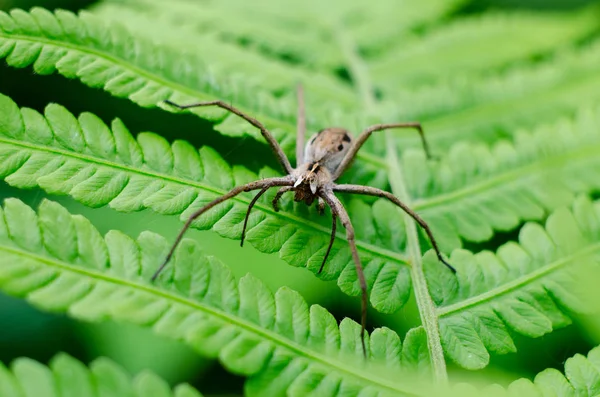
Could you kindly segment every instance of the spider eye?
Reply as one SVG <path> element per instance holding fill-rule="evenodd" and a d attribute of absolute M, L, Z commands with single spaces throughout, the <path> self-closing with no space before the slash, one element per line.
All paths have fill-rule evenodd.
<path fill-rule="evenodd" d="M 343 144 L 341 144 L 337 147 L 338 149 L 338 151 L 342 151 L 344 147 Z"/>

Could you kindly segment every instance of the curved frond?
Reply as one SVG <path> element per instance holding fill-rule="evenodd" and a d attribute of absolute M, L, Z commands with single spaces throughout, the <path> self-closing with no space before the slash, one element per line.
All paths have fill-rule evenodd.
<path fill-rule="evenodd" d="M 133 35 L 120 24 L 103 21 L 88 12 L 83 12 L 78 16 L 69 12 L 60 10 L 54 13 L 35 7 L 30 13 L 13 9 L 10 14 L 0 13 L 0 55 L 10 66 L 22 68 L 31 65 L 38 74 L 59 73 L 69 78 L 77 78 L 88 86 L 102 88 L 118 97 L 126 97 L 141 106 L 151 107 L 167 99 L 180 103 L 185 103 L 206 100 L 224 99 L 250 111 L 269 126 L 278 140 L 289 153 L 294 142 L 292 133 L 295 129 L 295 100 L 291 97 L 279 98 L 273 93 L 292 92 L 297 81 L 304 81 L 307 88 L 316 94 L 307 100 L 317 97 L 322 101 L 335 103 L 343 109 L 356 109 L 355 97 L 349 87 L 327 75 L 304 71 L 224 43 L 216 42 L 207 37 L 202 43 L 202 51 L 183 51 L 179 48 L 160 46 Z M 255 137 L 260 136 L 256 130 L 220 109 L 197 109 L 192 112 L 221 123 L 221 133 L 239 135 L 244 132 Z M 245 59 L 244 75 L 239 74 L 239 59 Z M 316 105 L 313 114 L 326 121 L 328 116 L 319 114 L 320 110 Z"/>
<path fill-rule="evenodd" d="M 595 347 L 585 356 L 578 354 L 566 360 L 564 374 L 555 369 L 547 369 L 536 375 L 533 384 L 537 390 L 544 394 L 560 397 L 569 397 L 575 395 L 597 395 L 600 391 L 600 347 Z M 523 379 L 512 383 L 509 387 L 509 391 L 514 395 L 518 395 L 519 392 L 533 389 L 532 388 L 531 382 Z"/>
<path fill-rule="evenodd" d="M 415 87 L 468 75 L 468 79 L 474 79 L 477 75 L 509 65 L 513 62 L 554 50 L 588 35 L 599 28 L 597 9 L 586 8 L 572 13 L 539 13 L 520 11 L 509 13 L 488 13 L 456 20 L 421 35 L 399 41 L 395 46 L 384 46 L 385 54 L 379 54 L 370 66 L 374 82 L 378 87 Z M 506 45 L 518 41 L 520 46 Z M 473 62 L 473 54 L 477 54 L 477 62 Z"/>
<path fill-rule="evenodd" d="M 398 335 L 386 328 L 376 329 L 370 336 L 367 344 L 370 357 L 383 366 L 375 371 L 365 367 L 360 340 L 360 325 L 349 319 L 343 319 L 339 325 L 328 311 L 317 305 L 310 308 L 298 293 L 283 286 L 274 295 L 255 277 L 247 275 L 236 282 L 228 268 L 216 259 L 202 254 L 199 243 L 184 238 L 171 263 L 159 277 L 155 285 L 149 281 L 158 264 L 157 258 L 164 257 L 169 247 L 168 242 L 158 235 L 144 231 L 136 241 L 118 231 L 109 231 L 104 238 L 83 216 L 69 214 L 60 204 L 44 200 L 37 213 L 18 200 L 7 198 L 0 214 L 0 288 L 10 295 L 21 296 L 42 309 L 67 313 L 74 318 L 91 321 L 109 318 L 151 328 L 160 335 L 182 340 L 206 357 L 218 357 L 225 367 L 233 373 L 251 377 L 248 387 L 252 395 L 281 395 L 285 390 L 309 387 L 322 392 L 324 396 L 338 396 L 345 390 L 369 389 L 375 395 L 411 393 L 408 377 L 404 382 L 397 369 L 417 367 L 427 362 L 425 357 L 414 354 L 424 342 L 423 333 L 417 334 L 403 346 Z M 270 380 L 276 375 L 277 382 L 261 382 L 267 372 Z M 403 363 L 397 354 L 408 358 Z M 385 368 L 393 369 L 392 376 Z"/>
<path fill-rule="evenodd" d="M 600 188 L 600 108 L 580 110 L 575 120 L 563 120 L 553 125 L 540 126 L 531 133 L 521 131 L 515 134 L 514 144 L 501 140 L 490 147 L 463 143 L 455 144 L 446 156 L 433 166 L 428 166 L 424 157 L 420 152 L 409 151 L 402 159 L 410 195 L 415 198 L 412 207 L 446 240 L 446 250 L 460 246 L 460 239 L 478 242 L 489 240 L 495 232 L 512 230 L 525 220 L 539 220 L 558 207 L 568 205 L 573 202 L 575 194 L 591 192 Z"/>
<path fill-rule="evenodd" d="M 418 120 L 422 122 L 434 147 L 444 149 L 459 141 L 475 141 L 491 143 L 511 136 L 519 129 L 537 126 L 541 120 L 546 123 L 553 122 L 565 116 L 573 116 L 581 107 L 600 104 L 600 81 L 596 67 L 600 59 L 600 41 L 596 40 L 580 47 L 559 53 L 540 63 L 527 63 L 498 74 L 460 78 L 412 91 L 394 89 L 380 105 L 381 114 L 385 114 L 385 120 Z M 406 136 L 399 139 L 403 146 L 418 146 L 419 140 Z"/>
<path fill-rule="evenodd" d="M 429 289 L 436 304 L 442 341 L 446 354 L 459 365 L 472 369 L 481 368 L 487 365 L 490 352 L 502 354 L 516 350 L 508 330 L 530 337 L 538 337 L 571 323 L 569 313 L 588 310 L 591 300 L 585 298 L 589 293 L 584 282 L 586 272 L 600 264 L 600 203 L 581 197 L 575 203 L 571 211 L 564 208 L 556 210 L 548 219 L 545 228 L 535 223 L 528 223 L 521 230 L 518 243 L 510 242 L 499 248 L 495 254 L 488 251 L 473 254 L 464 250 L 455 250 L 449 260 L 457 267 L 456 277 L 435 268 L 435 260 L 431 254 L 427 260 Z"/>
<path fill-rule="evenodd" d="M 63 107 L 52 103 L 47 107 L 44 116 L 28 108 L 19 109 L 15 103 L 7 97 L 0 95 L 0 175 L 11 185 L 22 188 L 40 187 L 52 194 L 67 194 L 86 205 L 93 207 L 108 205 L 116 210 L 129 212 L 149 208 L 161 214 L 180 214 L 183 221 L 196 209 L 238 185 L 274 173 L 266 169 L 261 177 L 241 167 L 231 167 L 212 149 L 204 147 L 198 151 L 185 141 L 175 141 L 171 146 L 160 136 L 150 133 L 140 133 L 135 140 L 120 120 L 114 120 L 110 129 L 94 114 L 84 113 L 77 119 Z M 316 274 L 319 269 L 330 238 L 330 220 L 311 215 L 307 206 L 293 207 L 288 199 L 283 203 L 281 212 L 275 213 L 270 204 L 275 191 L 271 191 L 255 206 L 248 223 L 247 241 L 265 253 L 279 252 L 280 257 L 293 266 L 306 267 Z M 371 301 L 379 310 L 393 311 L 405 303 L 410 295 L 410 276 L 402 255 L 389 245 L 403 242 L 400 227 L 401 217 L 396 211 L 397 216 L 379 215 L 377 235 L 366 236 L 370 226 L 370 219 L 361 224 L 357 219 L 356 231 L 360 232 L 358 244 L 369 285 L 372 286 Z M 239 239 L 246 211 L 253 194 L 247 192 L 213 209 L 194 223 L 197 228 L 214 230 L 222 236 Z M 333 248 L 324 271 L 318 276 L 327 279 L 337 279 L 341 289 L 348 294 L 358 295 L 360 290 L 347 242 L 340 237 Z M 376 246 L 391 234 L 396 236 L 383 246 Z M 353 205 L 366 206 L 363 202 L 357 202 Z"/>
<path fill-rule="evenodd" d="M 505 389 L 496 383 L 484 388 L 479 388 L 467 383 L 460 383 L 452 387 L 452 391 L 441 390 L 447 395 L 452 396 L 474 397 L 483 395 L 497 397 L 539 397 L 543 396 L 554 397 L 595 396 L 600 392 L 600 347 L 595 347 L 586 356 L 579 354 L 569 358 L 564 363 L 564 373 L 554 368 L 547 369 L 537 374 L 533 380 L 522 378 L 512 382 Z"/>
<path fill-rule="evenodd" d="M 4 397 L 43 396 L 48 397 L 79 396 L 145 397 L 150 395 L 154 396 L 175 397 L 202 397 L 201 393 L 187 384 L 181 384 L 172 389 L 166 381 L 149 371 L 142 372 L 132 377 L 121 367 L 107 358 L 99 358 L 90 363 L 89 368 L 79 361 L 64 353 L 60 353 L 53 358 L 47 366 L 28 358 L 19 358 L 13 361 L 9 370 L 0 362 L 0 394 Z"/>
<path fill-rule="evenodd" d="M 395 154 L 416 142 L 413 132 L 395 140 L 396 132 L 381 133 L 366 145 L 347 180 L 387 188 L 428 220 L 446 252 L 461 245 L 461 240 L 487 242 L 496 231 L 512 231 L 525 220 L 542 220 L 553 210 L 545 229 L 528 223 L 523 229 L 520 242 L 503 246 L 496 254 L 456 251 L 450 261 L 460 269 L 457 278 L 448 274 L 437 262 L 428 257 L 429 291 L 421 267 L 421 247 L 414 222 L 383 200 L 346 200 L 354 222 L 373 307 L 383 312 L 394 312 L 408 300 L 412 282 L 423 326 L 410 333 L 421 344 L 401 344 L 395 333 L 372 334 L 371 350 L 397 365 L 398 353 L 404 363 L 423 363 L 430 354 L 434 378 L 443 381 L 447 375 L 443 353 L 467 369 L 486 366 L 490 352 L 505 353 L 515 348 L 508 332 L 537 337 L 569 322 L 569 312 L 584 308 L 572 291 L 573 267 L 597 262 L 597 207 L 579 199 L 570 213 L 562 207 L 600 187 L 600 121 L 595 105 L 600 101 L 600 40 L 580 40 L 597 27 L 596 8 L 560 16 L 515 14 L 493 22 L 489 19 L 464 19 L 447 26 L 437 21 L 464 1 L 408 0 L 409 13 L 390 0 L 373 5 L 336 0 L 328 4 L 282 6 L 274 1 L 262 12 L 242 0 L 209 1 L 205 13 L 193 22 L 198 5 L 176 1 L 172 9 L 155 1 L 152 9 L 130 12 L 150 2 L 135 0 L 125 5 L 99 5 L 94 13 L 49 12 L 39 8 L 0 14 L 0 55 L 11 67 L 30 67 L 40 74 L 57 73 L 150 108 L 167 98 L 177 102 L 220 99 L 234 103 L 264 122 L 289 154 L 294 141 L 295 115 L 294 84 L 305 82 L 309 130 L 340 124 L 355 131 L 372 121 L 422 120 L 439 161 L 427 163 L 421 153 L 408 150 L 399 162 Z M 204 257 L 200 271 L 194 267 L 165 274 L 161 291 L 145 282 L 166 244 L 154 235 L 144 234 L 136 243 L 114 232 L 90 248 L 64 236 L 79 233 L 75 226 L 55 231 L 44 219 L 70 219 L 65 211 L 45 202 L 39 221 L 29 212 L 30 223 L 18 217 L 29 210 L 10 200 L 5 240 L 19 259 L 7 266 L 6 291 L 29 296 L 36 304 L 96 319 L 106 316 L 156 327 L 164 321 L 178 331 L 158 331 L 185 340 L 208 356 L 218 356 L 231 371 L 252 376 L 246 389 L 252 394 L 272 393 L 341 395 L 359 390 L 406 391 L 380 373 L 361 373 L 359 364 L 344 361 L 335 349 L 305 343 L 321 321 L 340 334 L 338 349 L 356 352 L 356 324 L 347 320 L 338 326 L 304 309 L 303 300 L 272 294 L 251 276 L 235 283 L 225 267 Z M 25 189 L 39 186 L 49 193 L 66 194 L 91 207 L 107 205 L 120 211 L 152 210 L 185 218 L 194 209 L 243 182 L 275 174 L 271 169 L 256 175 L 241 167 L 231 167 L 210 148 L 197 149 L 182 141 L 171 143 L 152 133 L 141 133 L 135 139 L 118 119 L 109 128 L 89 112 L 76 117 L 58 105 L 50 104 L 42 115 L 0 96 L 0 174 L 10 185 Z M 285 200 L 282 213 L 274 214 L 265 196 L 251 216 L 248 240 L 262 252 L 276 252 L 289 263 L 317 272 L 329 239 L 329 222 Z M 216 208 L 193 225 L 238 239 L 250 195 L 245 194 Z M 492 47 L 534 30 L 547 32 L 540 39 L 490 53 L 472 65 L 439 51 L 430 57 L 420 56 L 420 49 L 448 48 L 468 37 L 472 46 Z M 322 278 L 335 279 L 344 292 L 355 296 L 360 292 L 348 250 L 340 232 Z M 216 108 L 193 111 L 216 124 L 217 131 L 229 136 L 259 136 L 252 126 Z M 387 72 L 382 46 L 389 47 L 388 62 L 398 62 L 389 43 L 399 38 L 407 50 L 399 79 Z M 186 15 L 180 29 L 158 29 L 151 18 L 159 13 L 161 28 Z M 210 28 L 209 19 L 228 11 L 232 18 L 218 28 Z M 80 270 L 81 263 L 109 263 L 111 270 Z M 550 122 L 578 113 L 577 119 L 542 128 L 539 121 Z M 497 33 L 522 17 L 513 37 Z M 411 91 L 399 87 L 404 78 L 416 81 Z M 314 61 L 315 53 L 329 49 L 327 57 Z M 219 288 L 206 284 L 207 277 L 218 278 Z M 286 29 L 275 45 L 276 30 L 285 25 Z M 279 307 L 292 324 L 279 321 Z M 164 320 L 179 303 L 186 307 Z M 104 308 L 105 292 L 115 308 Z M 307 41 L 319 41 L 314 47 L 300 48 Z M 187 242 L 180 251 L 196 250 Z M 204 23 L 210 31 L 194 31 Z M 429 63 L 448 67 L 427 69 Z M 309 20 L 315 26 L 304 34 Z M 521 132 L 535 125 L 534 133 Z"/>
<path fill-rule="evenodd" d="M 339 23 L 344 22 L 362 50 L 369 52 L 378 51 L 383 44 L 402 37 L 413 28 L 432 22 L 457 8 L 465 0 L 451 0 L 442 2 L 435 0 L 415 0 L 405 1 L 400 8 L 395 1 L 387 0 L 379 2 L 377 8 L 365 2 L 329 1 L 325 3 L 314 3 L 308 8 L 305 3 L 292 3 L 284 4 L 272 1 L 260 1 L 252 4 L 242 1 L 222 1 L 202 4 L 179 0 L 163 3 L 150 0 L 136 0 L 125 3 L 114 1 L 105 1 L 94 7 L 94 13 L 107 19 L 126 21 L 145 19 L 162 24 L 168 31 L 178 30 L 187 34 L 179 36 L 180 40 L 189 43 L 198 38 L 207 35 L 218 35 L 222 41 L 238 43 L 248 47 L 257 47 L 263 52 L 281 58 L 290 58 L 295 62 L 320 70 L 326 68 L 334 71 L 346 67 L 346 61 L 333 33 Z M 146 33 L 152 34 L 149 23 L 141 29 L 147 28 Z"/>
<path fill-rule="evenodd" d="M 213 22 L 228 19 L 218 30 L 227 28 L 238 13 L 247 21 L 237 26 L 255 23 L 261 26 L 244 38 L 259 41 L 271 28 L 282 32 L 277 41 L 281 47 L 293 48 L 295 40 L 286 41 L 286 30 L 299 29 L 293 37 L 311 40 L 316 31 L 324 38 L 303 47 L 324 61 L 329 56 L 341 58 L 340 35 L 349 36 L 361 51 L 368 51 L 360 45 L 368 31 L 376 31 L 386 24 L 382 21 L 389 17 L 395 20 L 393 29 L 405 29 L 405 36 L 391 36 L 403 46 L 399 52 L 405 59 L 392 64 L 394 78 L 407 80 L 393 82 L 380 78 L 376 70 L 366 71 L 373 86 L 385 94 L 374 111 L 377 115 L 371 122 L 409 120 L 422 121 L 436 151 L 444 151 L 458 140 L 494 142 L 499 137 L 509 136 L 518 128 L 533 127 L 540 119 L 551 120 L 558 115 L 572 115 L 581 105 L 600 102 L 600 80 L 595 72 L 600 50 L 598 41 L 564 53 L 558 52 L 544 62 L 536 63 L 528 61 L 532 56 L 583 37 L 598 28 L 597 8 L 591 7 L 568 14 L 548 15 L 517 13 L 509 16 L 487 15 L 481 20 L 467 20 L 444 26 L 413 38 L 406 37 L 406 29 L 423 20 L 418 16 L 428 5 L 418 5 L 386 8 L 383 4 L 360 11 L 361 16 L 383 11 L 386 15 L 378 15 L 378 19 L 359 18 L 366 24 L 360 32 L 354 30 L 355 26 L 346 20 L 343 32 L 330 20 L 343 19 L 345 7 L 331 8 L 331 14 L 322 25 L 318 25 L 319 17 L 310 18 L 316 26 L 305 28 L 305 12 L 316 12 L 309 7 L 278 9 L 277 3 L 269 3 L 277 13 L 260 13 L 254 18 L 246 18 L 254 12 L 239 2 L 220 2 L 209 10 L 187 2 L 173 7 L 150 1 L 141 1 L 142 6 L 117 4 L 100 5 L 97 12 L 105 19 L 128 23 L 141 35 L 173 45 L 182 41 L 185 47 L 203 49 L 201 43 L 205 36 L 214 37 Z M 308 106 L 309 118 L 316 122 L 312 124 L 317 130 L 332 123 L 331 115 L 312 114 L 326 104 L 330 109 L 333 104 L 322 100 L 317 91 L 314 106 Z M 474 41 L 473 45 L 484 48 L 476 63 L 471 63 L 465 58 L 454 59 L 457 48 L 466 49 L 465 36 Z M 345 114 L 333 122 L 354 128 L 363 128 L 365 123 L 353 120 L 355 114 Z M 419 74 L 431 73 L 437 84 L 412 86 L 405 81 L 420 83 L 410 71 Z M 403 147 L 418 145 L 418 139 L 410 134 L 404 134 Z M 482 77 L 467 71 L 470 64 L 486 73 Z M 212 24 L 204 21 L 227 10 L 228 18 L 213 19 Z M 376 52 L 371 61 L 366 54 L 365 65 L 381 60 L 381 54 Z M 519 64 L 506 72 L 500 67 L 507 63 Z M 489 48 L 506 49 L 507 53 L 486 50 Z M 513 46 L 514 37 L 519 37 L 520 46 Z M 302 65 L 305 69 L 311 61 L 302 59 Z M 161 20 L 165 29 L 154 29 Z M 435 46 L 444 47 L 446 52 L 436 51 Z M 397 8 L 402 10 L 401 16 L 392 11 Z M 338 67 L 349 68 L 347 56 L 344 65 Z M 244 50 L 253 51 L 254 47 L 246 46 Z M 399 24 L 405 17 L 407 24 Z M 375 25 L 365 21 L 379 21 Z M 211 34 L 202 34 L 207 29 Z"/>
<path fill-rule="evenodd" d="M 339 79 L 264 57 L 248 48 L 207 35 L 185 51 L 178 45 L 153 45 L 151 41 L 131 35 L 119 22 L 109 24 L 84 11 L 79 17 L 61 10 L 54 14 L 35 8 L 31 13 L 15 10 L 9 15 L 0 13 L 0 54 L 13 67 L 24 67 L 32 64 L 36 72 L 44 74 L 56 71 L 70 78 L 78 78 L 87 85 L 103 88 L 116 96 L 129 98 L 142 106 L 154 106 L 167 97 L 176 102 L 217 99 L 225 99 L 251 112 L 270 127 L 287 152 L 292 153 L 295 107 L 292 91 L 297 81 L 307 84 L 309 117 L 308 122 L 311 130 L 320 130 L 324 125 L 342 124 L 354 130 L 364 127 L 366 116 L 351 89 Z M 472 78 L 468 84 L 462 81 L 414 90 L 398 90 L 395 85 L 384 85 L 392 90 L 376 108 L 377 120 L 393 121 L 417 119 L 424 122 L 431 139 L 440 151 L 458 139 L 485 140 L 489 142 L 500 133 L 508 134 L 517 126 L 531 126 L 544 114 L 571 114 L 583 103 L 597 102 L 600 83 L 596 70 L 599 46 L 595 44 L 540 65 L 526 65 L 503 76 L 490 76 L 483 79 Z M 246 124 L 219 110 L 197 109 L 193 112 L 220 123 L 216 128 L 223 134 L 239 136 L 243 133 L 258 138 L 258 133 Z M 386 166 L 370 153 L 360 152 L 359 157 L 379 167 Z M 354 33 L 353 40 L 360 40 L 363 36 Z M 180 35 L 170 38 L 170 42 L 180 40 Z M 241 74 L 239 59 L 245 59 Z M 168 59 L 178 59 L 171 65 Z M 404 143 L 417 142 L 411 138 Z"/>
<path fill-rule="evenodd" d="M 0 114 L 4 121 L 0 128 L 0 173 L 9 184 L 23 188 L 39 186 L 52 194 L 68 194 L 84 204 L 94 207 L 108 205 L 117 210 L 130 212 L 150 208 L 161 214 L 180 214 L 183 221 L 194 210 L 237 185 L 260 178 L 242 167 L 230 167 L 217 153 L 206 147 L 198 151 L 185 142 L 177 141 L 171 146 L 163 139 L 151 133 L 142 133 L 135 139 L 118 119 L 109 128 L 92 114 L 84 113 L 77 119 L 58 104 L 47 106 L 45 117 L 30 109 L 20 109 L 8 97 L 0 97 Z M 584 112 L 574 126 L 567 124 L 531 135 L 523 134 L 518 148 L 501 142 L 492 152 L 482 146 L 473 150 L 460 144 L 436 168 L 426 168 L 426 162 L 413 152 L 405 157 L 403 166 L 407 171 L 407 184 L 412 195 L 423 198 L 416 201 L 412 207 L 429 220 L 445 251 L 460 246 L 460 238 L 479 241 L 489 238 L 493 230 L 511 230 L 523 219 L 541 219 L 545 212 L 569 203 L 574 192 L 589 191 L 598 185 L 600 138 L 594 132 L 598 124 L 592 112 Z M 361 200 L 350 200 L 349 207 L 357 232 L 358 244 L 369 287 L 371 304 L 379 311 L 394 312 L 408 300 L 411 288 L 410 272 L 405 261 L 406 234 L 402 214 L 385 200 L 377 200 L 371 207 Z M 290 200 L 284 200 L 281 212 L 275 214 L 270 205 L 273 192 L 259 201 L 249 220 L 247 241 L 264 253 L 277 252 L 290 265 L 306 267 L 314 273 L 318 271 L 329 240 L 329 221 L 315 216 L 303 206 L 292 206 Z M 230 238 L 239 238 L 245 213 L 252 194 L 244 194 L 216 208 L 195 222 L 194 226 L 203 229 L 211 228 L 221 235 Z M 321 277 L 338 280 L 338 284 L 345 293 L 355 295 L 360 292 L 353 263 L 345 241 L 340 234 Z M 465 152 L 477 153 L 472 163 L 465 162 Z M 266 170 L 262 176 L 273 175 L 272 171 Z"/>

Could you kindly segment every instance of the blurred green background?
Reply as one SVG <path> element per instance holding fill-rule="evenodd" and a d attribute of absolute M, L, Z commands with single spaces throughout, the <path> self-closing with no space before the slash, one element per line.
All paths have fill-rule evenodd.
<path fill-rule="evenodd" d="M 44 362 L 60 351 L 65 351 L 87 363 L 100 355 L 110 357 L 134 373 L 146 368 L 152 369 L 173 384 L 184 381 L 194 384 L 207 395 L 222 393 L 241 394 L 243 380 L 222 370 L 218 363 L 205 361 L 183 344 L 157 337 L 148 330 L 115 323 L 91 324 L 74 321 L 64 316 L 40 312 L 21 300 L 0 295 L 0 360 L 7 364 L 16 357 L 25 356 Z M 153 131 L 171 140 L 175 138 L 186 139 L 196 146 L 204 144 L 214 147 L 232 164 L 242 164 L 256 171 L 263 165 L 262 160 L 267 158 L 267 165 L 276 168 L 276 163 L 267 146 L 254 141 L 228 138 L 217 133 L 195 116 L 170 114 L 158 109 L 143 109 L 127 100 L 115 98 L 100 90 L 88 88 L 79 82 L 56 76 L 37 76 L 30 68 L 15 70 L 0 62 L 0 92 L 13 98 L 18 104 L 42 111 L 49 102 L 61 103 L 76 115 L 85 110 L 92 112 L 108 123 L 115 117 L 120 117 L 132 132 Z M 310 304 L 317 302 L 326 307 L 340 319 L 346 316 L 358 318 L 359 300 L 342 294 L 333 282 L 321 282 L 304 270 L 287 265 L 276 256 L 259 253 L 249 245 L 241 249 L 238 241 L 226 240 L 210 232 L 193 231 L 188 236 L 203 241 L 206 251 L 217 256 L 232 268 L 238 278 L 250 271 L 274 289 L 286 285 L 300 292 Z M 519 353 L 492 357 L 491 365 L 477 376 L 490 373 L 501 374 L 504 383 L 522 376 L 531 377 L 548 366 L 562 369 L 565 360 L 577 352 L 586 353 L 593 345 L 580 322 L 539 339 L 515 338 Z M 166 237 L 174 237 L 182 224 L 174 217 L 160 216 L 148 211 L 132 214 L 118 213 L 107 208 L 89 209 L 66 197 L 49 196 L 75 213 L 82 214 L 93 222 L 103 234 L 116 224 L 120 230 L 134 237 L 147 228 Z M 584 0 L 484 0 L 471 2 L 458 12 L 471 13 L 493 8 L 561 9 L 579 6 L 589 2 Z M 374 311 L 369 312 L 369 328 L 385 322 L 401 335 L 415 325 L 416 309 L 413 301 L 403 312 L 403 316 L 387 317 Z M 94 1 L 70 0 L 37 1 L 33 0 L 0 0 L 0 10 L 7 10 L 14 7 L 28 8 L 35 6 L 76 10 L 91 5 Z M 46 194 L 39 190 L 24 191 L 12 188 L 0 181 L 0 199 L 16 197 L 35 207 Z M 244 263 L 239 262 L 240 256 L 246 259 Z"/>

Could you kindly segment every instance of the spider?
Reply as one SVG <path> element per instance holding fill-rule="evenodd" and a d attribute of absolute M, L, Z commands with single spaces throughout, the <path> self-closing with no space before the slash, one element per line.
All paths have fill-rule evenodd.
<path fill-rule="evenodd" d="M 303 150 L 306 127 L 303 88 L 299 85 L 297 89 L 298 111 L 297 115 L 296 168 L 291 167 L 290 162 L 278 143 L 262 123 L 234 107 L 220 100 L 181 105 L 168 100 L 164 103 L 182 110 L 191 108 L 213 106 L 222 108 L 240 117 L 258 129 L 268 143 L 287 175 L 280 177 L 272 177 L 252 182 L 236 187 L 205 205 L 191 214 L 177 236 L 166 257 L 152 278 L 153 282 L 170 260 L 181 239 L 194 220 L 215 206 L 243 192 L 259 190 L 249 204 L 244 221 L 240 245 L 243 246 L 248 219 L 252 208 L 260 197 L 272 187 L 280 187 L 272 202 L 275 212 L 279 210 L 278 203 L 284 193 L 293 191 L 295 202 L 303 202 L 310 206 L 316 199 L 318 211 L 322 214 L 326 205 L 330 207 L 332 215 L 332 230 L 329 243 L 318 273 L 321 273 L 329 255 L 336 236 L 336 227 L 338 218 L 345 229 L 361 290 L 361 340 L 363 355 L 367 357 L 365 342 L 366 315 L 368 294 L 366 281 L 356 246 L 354 230 L 347 211 L 335 194 L 337 192 L 382 197 L 387 199 L 411 216 L 425 231 L 439 260 L 453 272 L 457 271 L 442 256 L 435 239 L 427 223 L 416 213 L 391 193 L 374 187 L 350 184 L 340 184 L 334 183 L 348 167 L 361 147 L 373 132 L 397 128 L 412 128 L 418 131 L 426 156 L 431 157 L 421 124 L 417 122 L 378 124 L 367 127 L 355 140 L 346 129 L 335 127 L 325 128 L 311 137 Z"/>

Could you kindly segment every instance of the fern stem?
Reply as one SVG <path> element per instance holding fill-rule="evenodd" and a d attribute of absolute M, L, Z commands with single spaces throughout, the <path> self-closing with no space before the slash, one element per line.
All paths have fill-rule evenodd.
<path fill-rule="evenodd" d="M 407 252 L 411 265 L 411 276 L 417 304 L 422 323 L 426 333 L 431 362 L 435 378 L 441 383 L 447 382 L 447 372 L 438 324 L 438 319 L 435 306 L 429 293 L 422 265 L 422 257 L 416 225 L 414 221 L 408 214 L 403 213 L 407 237 Z M 392 192 L 402 201 L 410 207 L 410 199 L 397 155 L 395 149 L 395 143 L 390 132 L 386 132 L 387 159 L 389 164 L 389 180 Z"/>
<path fill-rule="evenodd" d="M 403 213 L 407 235 L 407 245 L 408 257 L 412 264 L 411 269 L 411 275 L 414 287 L 417 304 L 424 329 L 426 333 L 431 362 L 435 379 L 440 383 L 446 383 L 448 379 L 445 360 L 439 332 L 438 319 L 435 306 L 429 293 L 422 265 L 422 256 L 415 222 L 408 214 Z M 374 89 L 370 78 L 368 69 L 358 53 L 356 45 L 352 39 L 341 26 L 335 25 L 335 34 L 342 49 L 352 80 L 356 86 L 367 115 L 375 109 L 377 100 L 374 94 Z M 386 130 L 385 134 L 386 144 L 386 162 L 388 166 L 388 178 L 393 194 L 406 204 L 410 206 L 410 198 L 408 193 L 400 164 L 396 152 L 396 145 L 390 132 Z"/>

